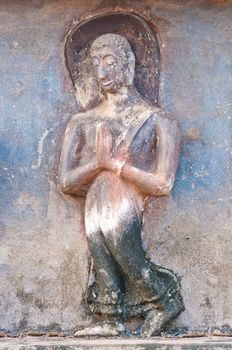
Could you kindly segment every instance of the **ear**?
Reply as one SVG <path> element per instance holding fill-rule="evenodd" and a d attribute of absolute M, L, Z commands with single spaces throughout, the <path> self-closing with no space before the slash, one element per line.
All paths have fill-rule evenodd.
<path fill-rule="evenodd" d="M 134 76 L 135 68 L 135 57 L 132 51 L 130 52 L 129 52 L 127 56 L 128 68 L 128 86 L 133 85 Z"/>

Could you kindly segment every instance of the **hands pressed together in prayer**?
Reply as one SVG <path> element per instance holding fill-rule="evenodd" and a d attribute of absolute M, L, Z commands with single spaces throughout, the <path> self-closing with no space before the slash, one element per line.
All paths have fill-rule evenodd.
<path fill-rule="evenodd" d="M 100 169 L 110 170 L 114 172 L 120 176 L 122 169 L 125 164 L 125 162 L 119 160 L 114 157 L 114 148 L 115 144 L 113 135 L 111 130 L 108 124 L 103 122 L 97 125 L 96 134 L 96 149 L 97 163 Z"/>

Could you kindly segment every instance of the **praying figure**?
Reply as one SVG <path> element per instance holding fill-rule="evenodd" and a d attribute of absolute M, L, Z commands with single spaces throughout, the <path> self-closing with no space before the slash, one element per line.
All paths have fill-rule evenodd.
<path fill-rule="evenodd" d="M 151 262 L 144 251 L 141 236 L 143 206 L 148 197 L 168 196 L 172 188 L 178 164 L 180 148 L 180 129 L 176 121 L 168 117 L 160 107 L 149 104 L 139 93 L 133 85 L 135 65 L 135 58 L 129 43 L 125 37 L 112 33 L 102 35 L 93 42 L 90 49 L 92 68 L 101 93 L 101 100 L 97 106 L 73 116 L 68 124 L 64 137 L 59 172 L 59 182 L 62 192 L 68 195 L 85 197 L 85 229 L 93 264 L 94 277 L 88 287 L 87 302 L 92 313 L 105 316 L 102 322 L 95 323 L 75 333 L 76 336 L 105 336 L 126 334 L 125 321 L 133 317 L 143 317 L 143 322 L 134 334 L 146 338 L 161 331 L 165 325 L 184 310 L 183 301 L 180 292 L 180 280 L 172 271 Z"/>

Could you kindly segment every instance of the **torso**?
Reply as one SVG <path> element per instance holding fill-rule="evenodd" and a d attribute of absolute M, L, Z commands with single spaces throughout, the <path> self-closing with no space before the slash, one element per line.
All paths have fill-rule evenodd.
<path fill-rule="evenodd" d="M 110 127 L 114 137 L 115 143 L 115 157 L 118 159 L 125 160 L 135 166 L 151 172 L 155 165 L 155 143 L 156 139 L 155 130 L 155 113 L 154 108 L 147 104 L 148 105 L 137 105 L 121 110 L 115 110 L 103 108 L 100 106 L 83 114 L 83 117 L 79 116 L 76 121 L 77 129 L 77 136 L 79 139 L 77 150 L 74 150 L 76 161 L 76 166 L 85 164 L 95 157 L 96 154 L 95 149 L 96 128 L 99 123 L 106 122 Z"/>
<path fill-rule="evenodd" d="M 78 147 L 72 152 L 75 156 L 75 162 L 74 167 L 83 165 L 90 161 L 96 157 L 95 146 L 96 127 L 101 122 L 107 122 L 111 129 L 115 140 L 115 157 L 143 170 L 153 172 L 156 165 L 156 142 L 154 108 L 147 104 L 138 104 L 120 110 L 120 108 L 115 109 L 110 109 L 100 106 L 83 114 L 83 118 L 77 117 L 77 137 L 79 138 Z M 90 188 L 87 189 L 89 196 L 93 190 L 98 193 L 98 198 L 105 202 L 106 197 L 113 192 L 124 193 L 124 196 L 132 196 L 138 203 L 140 210 L 143 204 L 143 196 L 133 183 L 126 182 L 118 178 L 116 174 L 103 170 L 95 179 Z"/>

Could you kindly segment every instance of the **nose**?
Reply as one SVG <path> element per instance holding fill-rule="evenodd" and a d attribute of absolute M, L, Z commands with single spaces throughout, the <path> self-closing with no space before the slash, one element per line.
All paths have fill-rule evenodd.
<path fill-rule="evenodd" d="M 105 80 L 107 77 L 107 71 L 106 67 L 105 67 L 102 65 L 100 65 L 98 69 L 98 78 L 101 80 Z"/>

